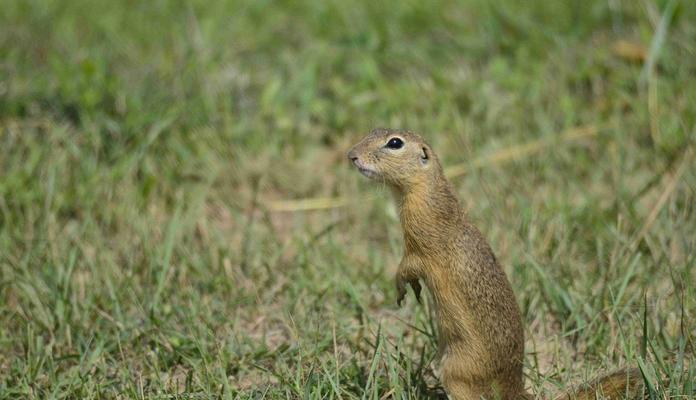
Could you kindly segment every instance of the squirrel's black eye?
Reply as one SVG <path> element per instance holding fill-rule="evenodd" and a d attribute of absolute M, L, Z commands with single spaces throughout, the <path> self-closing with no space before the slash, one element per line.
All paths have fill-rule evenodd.
<path fill-rule="evenodd" d="M 395 137 L 393 138 L 392 138 L 387 142 L 386 147 L 390 149 L 399 149 L 404 146 L 404 141 L 399 138 Z"/>

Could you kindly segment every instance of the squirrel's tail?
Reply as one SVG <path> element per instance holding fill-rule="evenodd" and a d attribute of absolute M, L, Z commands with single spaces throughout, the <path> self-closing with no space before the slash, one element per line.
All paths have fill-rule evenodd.
<path fill-rule="evenodd" d="M 590 382 L 572 388 L 554 396 L 552 400 L 594 400 L 599 398 L 616 400 L 621 399 L 633 399 L 642 398 L 643 384 L 642 374 L 638 368 L 623 368 L 597 378 Z"/>

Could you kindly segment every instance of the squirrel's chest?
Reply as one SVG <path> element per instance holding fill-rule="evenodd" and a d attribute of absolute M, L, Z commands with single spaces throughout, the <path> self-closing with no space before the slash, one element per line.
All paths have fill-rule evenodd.
<path fill-rule="evenodd" d="M 447 230 L 437 226 L 429 226 L 419 225 L 417 226 L 404 226 L 404 243 L 406 251 L 418 254 L 427 259 L 432 263 L 439 263 L 451 257 L 457 250 L 452 245 L 452 237 Z"/>

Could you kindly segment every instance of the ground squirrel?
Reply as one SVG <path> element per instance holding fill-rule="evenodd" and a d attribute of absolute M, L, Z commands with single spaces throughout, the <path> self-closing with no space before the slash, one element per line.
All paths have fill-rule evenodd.
<path fill-rule="evenodd" d="M 525 392 L 522 372 L 524 352 L 524 335 L 521 316 L 512 288 L 490 247 L 478 229 L 469 222 L 461 208 L 452 187 L 445 177 L 440 163 L 428 144 L 419 136 L 407 131 L 384 129 L 375 129 L 348 152 L 348 157 L 363 175 L 382 182 L 393 188 L 398 199 L 404 238 L 404 254 L 396 273 L 397 303 L 401 303 L 406 293 L 406 286 L 410 284 L 418 298 L 421 290 L 419 281 L 423 281 L 432 295 L 438 327 L 442 383 L 451 398 L 456 400 L 488 398 L 510 399 L 533 398 Z M 634 381 L 638 374 L 636 370 L 622 370 L 606 377 L 589 386 L 561 394 L 557 398 L 595 399 L 595 391 L 607 397 L 624 398 L 627 377 Z"/>

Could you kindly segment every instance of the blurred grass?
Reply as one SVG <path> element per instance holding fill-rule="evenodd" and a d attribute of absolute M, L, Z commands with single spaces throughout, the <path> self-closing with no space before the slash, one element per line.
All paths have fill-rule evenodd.
<path fill-rule="evenodd" d="M 460 165 L 465 173 L 453 181 L 469 213 L 486 234 L 512 280 L 527 323 L 527 386 L 543 395 L 621 365 L 641 365 L 656 398 L 691 398 L 695 394 L 696 233 L 694 139 L 696 122 L 696 8 L 691 1 L 467 1 L 405 2 L 97 1 L 2 1 L 0 16 L 0 398 L 153 398 L 182 393 L 224 398 L 419 398 L 432 395 L 435 340 L 429 309 L 412 303 L 397 310 L 391 277 L 400 258 L 401 236 L 392 201 L 347 166 L 343 155 L 348 146 L 375 126 L 405 127 L 425 133 L 447 166 Z M 344 207 L 305 212 L 272 212 L 268 203 L 311 198 L 345 199 Z M 524 148 L 525 143 L 557 143 L 527 156 L 477 167 L 483 156 Z M 566 147 L 559 135 L 594 126 L 595 135 Z"/>

